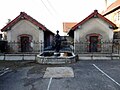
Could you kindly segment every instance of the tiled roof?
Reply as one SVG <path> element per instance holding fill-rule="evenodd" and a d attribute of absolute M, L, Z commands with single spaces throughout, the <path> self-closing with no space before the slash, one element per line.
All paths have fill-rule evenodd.
<path fill-rule="evenodd" d="M 21 12 L 19 16 L 18 16 L 13 20 L 6 25 L 6 26 L 1 29 L 1 31 L 7 31 L 8 30 L 18 22 L 21 20 L 27 20 L 37 26 L 41 29 L 45 31 L 48 30 L 49 31 L 47 28 L 36 20 L 32 18 L 32 17 L 28 15 L 24 12 Z"/>
<path fill-rule="evenodd" d="M 67 32 L 65 33 L 69 32 L 69 31 L 73 26 L 77 24 L 76 22 L 64 22 L 63 25 L 63 32 Z"/>
<path fill-rule="evenodd" d="M 110 24 L 113 28 L 117 28 L 117 26 L 112 22 L 103 16 L 104 15 L 99 14 L 97 10 L 94 10 L 94 12 L 90 14 L 90 15 L 80 22 L 74 26 L 73 26 L 69 32 L 72 31 L 76 30 L 79 26 L 83 24 L 90 19 L 94 17 L 98 17 Z"/>
<path fill-rule="evenodd" d="M 102 15 L 105 15 L 113 11 L 118 8 L 120 8 L 120 0 L 117 0 L 111 4 L 106 10 L 102 12 Z"/>

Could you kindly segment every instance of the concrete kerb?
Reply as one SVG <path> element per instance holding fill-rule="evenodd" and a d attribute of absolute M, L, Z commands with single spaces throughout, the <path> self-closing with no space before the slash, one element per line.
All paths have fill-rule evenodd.
<path fill-rule="evenodd" d="M 0 54 L 0 60 L 13 60 L 11 61 L 18 60 L 35 60 L 36 56 L 36 54 Z"/>
<path fill-rule="evenodd" d="M 120 58 L 120 54 L 78 54 L 79 60 L 114 60 L 118 59 L 119 60 Z M 9 60 L 7 61 L 11 60 L 13 61 L 16 60 L 36 60 L 36 58 L 37 54 L 0 54 L 0 60 Z"/>
<path fill-rule="evenodd" d="M 115 59 L 119 60 L 120 58 L 120 54 L 110 54 L 112 53 L 106 54 L 97 54 L 93 53 L 91 54 L 78 54 L 79 58 L 79 60 L 117 60 Z"/>

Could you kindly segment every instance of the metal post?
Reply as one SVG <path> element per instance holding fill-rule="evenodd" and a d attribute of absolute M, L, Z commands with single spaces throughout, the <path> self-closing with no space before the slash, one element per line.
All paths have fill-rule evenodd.
<path fill-rule="evenodd" d="M 91 59 L 93 60 L 93 53 L 92 51 Z"/>
<path fill-rule="evenodd" d="M 114 48 L 113 49 L 114 43 L 112 40 L 112 49 L 111 56 L 111 60 L 113 60 L 113 56 L 112 56 Z"/>
<path fill-rule="evenodd" d="M 24 60 L 24 52 L 23 55 L 22 60 Z"/>
<path fill-rule="evenodd" d="M 41 47 L 40 52 L 42 52 L 42 39 L 40 43 L 40 49 Z"/>
<path fill-rule="evenodd" d="M 5 60 L 5 52 L 4 55 L 4 59 L 2 60 Z"/>

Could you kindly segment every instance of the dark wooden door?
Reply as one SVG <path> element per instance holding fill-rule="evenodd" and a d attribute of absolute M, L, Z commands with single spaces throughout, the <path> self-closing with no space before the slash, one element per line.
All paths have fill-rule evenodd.
<path fill-rule="evenodd" d="M 98 36 L 90 36 L 90 40 L 89 49 L 90 52 L 97 52 L 98 40 Z"/>
<path fill-rule="evenodd" d="M 21 52 L 28 52 L 30 48 L 30 46 L 29 37 L 25 36 L 21 37 Z"/>

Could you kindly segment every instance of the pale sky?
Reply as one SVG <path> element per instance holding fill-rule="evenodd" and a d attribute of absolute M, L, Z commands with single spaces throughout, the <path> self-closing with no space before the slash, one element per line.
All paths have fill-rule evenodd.
<path fill-rule="evenodd" d="M 32 17 L 42 24 L 46 26 L 49 29 L 54 32 L 56 32 L 56 30 L 59 30 L 62 35 L 63 27 L 62 23 L 65 22 L 79 22 L 89 15 L 90 14 L 96 9 L 97 9 L 100 14 L 103 9 L 104 11 L 105 5 L 104 0 L 1 0 L 0 3 L 0 29 L 4 27 L 9 19 L 13 20 L 16 17 L 21 13 L 19 12 L 25 12 Z M 114 0 L 107 0 L 110 1 L 116 1 Z"/>

